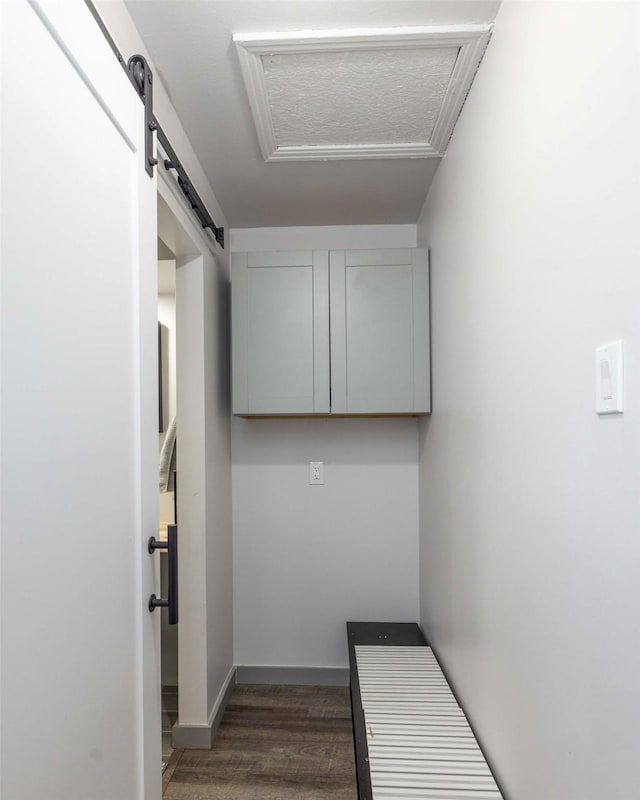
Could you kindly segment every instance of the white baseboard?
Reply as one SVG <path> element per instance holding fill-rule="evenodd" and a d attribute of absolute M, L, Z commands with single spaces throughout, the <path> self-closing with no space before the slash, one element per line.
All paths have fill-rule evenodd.
<path fill-rule="evenodd" d="M 172 728 L 172 746 L 177 749 L 210 749 L 227 704 L 236 684 L 236 667 L 231 667 L 210 713 L 206 724 L 183 724 L 175 723 Z"/>
<path fill-rule="evenodd" d="M 349 667 L 312 667 L 278 666 L 238 665 L 236 669 L 236 684 L 281 684 L 304 685 L 340 686 L 347 686 L 349 682 Z"/>

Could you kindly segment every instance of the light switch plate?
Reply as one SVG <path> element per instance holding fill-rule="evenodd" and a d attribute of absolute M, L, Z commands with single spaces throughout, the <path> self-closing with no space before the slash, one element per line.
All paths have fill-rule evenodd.
<path fill-rule="evenodd" d="M 603 346 L 596 349 L 595 356 L 596 414 L 622 413 L 624 409 L 623 404 L 623 342 L 619 340 Z"/>

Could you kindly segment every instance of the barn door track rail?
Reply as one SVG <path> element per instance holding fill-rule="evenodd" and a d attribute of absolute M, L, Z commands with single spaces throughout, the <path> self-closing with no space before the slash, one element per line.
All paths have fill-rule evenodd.
<path fill-rule="evenodd" d="M 203 228 L 210 230 L 219 246 L 224 249 L 224 228 L 216 225 L 190 179 L 153 112 L 153 76 L 144 56 L 136 54 L 126 60 L 119 50 L 115 42 L 99 14 L 92 0 L 84 0 L 104 36 L 144 105 L 145 121 L 145 163 L 148 174 L 152 177 L 154 168 L 159 163 L 153 152 L 153 133 L 156 132 L 158 142 L 167 156 L 163 161 L 164 169 L 175 171 L 178 184 Z"/>

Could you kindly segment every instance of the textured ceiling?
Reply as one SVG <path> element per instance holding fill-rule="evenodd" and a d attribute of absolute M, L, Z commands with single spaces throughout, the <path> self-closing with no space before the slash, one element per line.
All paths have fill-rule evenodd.
<path fill-rule="evenodd" d="M 125 0 L 128 8 L 155 65 L 157 75 L 166 87 L 231 227 L 306 225 L 407 223 L 416 222 L 439 159 L 391 159 L 366 161 L 265 163 L 259 147 L 232 34 L 277 30 L 284 31 L 492 23 L 499 7 L 498 0 L 251 0 Z M 375 88 L 367 85 L 367 98 L 362 99 L 358 121 L 359 136 L 365 136 L 368 123 L 389 126 L 388 114 L 382 116 Z M 415 110 L 409 111 L 416 124 L 428 125 Z M 299 129 L 309 125 L 301 113 L 296 120 Z M 406 96 L 400 110 L 413 105 L 413 98 Z"/>
<path fill-rule="evenodd" d="M 415 48 L 397 50 L 364 50 L 263 56 L 262 60 L 271 107 L 277 145 L 361 144 L 389 142 L 396 143 L 428 141 L 435 125 L 459 49 L 449 47 L 428 50 Z"/>

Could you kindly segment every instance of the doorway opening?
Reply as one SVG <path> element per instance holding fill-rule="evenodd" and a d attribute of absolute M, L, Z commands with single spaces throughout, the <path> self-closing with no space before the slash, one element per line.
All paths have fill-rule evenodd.
<path fill-rule="evenodd" d="M 177 372 L 176 275 L 176 255 L 162 238 L 162 230 L 158 230 L 158 353 L 159 369 L 158 373 L 159 391 L 159 509 L 160 539 L 164 541 L 168 536 L 168 525 L 177 524 L 177 474 L 176 470 L 177 430 Z M 162 768 L 164 773 L 173 752 L 172 729 L 178 718 L 178 625 L 169 625 L 168 614 L 161 613 L 161 664 Z M 167 552 L 162 549 L 160 557 L 160 584 L 162 597 L 167 597 L 169 592 L 169 570 Z"/>

